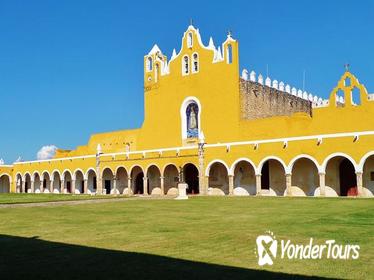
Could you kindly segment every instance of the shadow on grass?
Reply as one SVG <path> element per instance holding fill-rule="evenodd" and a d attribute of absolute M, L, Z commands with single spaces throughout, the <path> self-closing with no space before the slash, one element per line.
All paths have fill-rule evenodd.
<path fill-rule="evenodd" d="M 66 244 L 41 240 L 36 237 L 28 238 L 4 235 L 0 235 L 0 271 L 1 279 L 141 279 L 247 279 L 319 279 L 321 278 L 286 274 L 280 273 L 234 267 L 190 261 L 148 254 L 103 249 Z"/>

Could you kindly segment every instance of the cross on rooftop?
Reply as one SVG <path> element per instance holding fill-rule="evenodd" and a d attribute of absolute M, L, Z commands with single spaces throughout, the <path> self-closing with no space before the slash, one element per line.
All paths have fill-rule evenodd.
<path fill-rule="evenodd" d="M 348 72 L 349 70 L 350 64 L 346 63 L 344 66 L 346 71 Z"/>

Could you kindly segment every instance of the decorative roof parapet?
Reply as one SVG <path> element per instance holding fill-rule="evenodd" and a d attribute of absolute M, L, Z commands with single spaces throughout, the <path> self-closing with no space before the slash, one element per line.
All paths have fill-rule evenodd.
<path fill-rule="evenodd" d="M 311 102 L 314 109 L 315 108 L 320 107 L 324 107 L 328 106 L 329 102 L 327 99 L 322 99 L 322 98 L 312 94 L 305 91 L 304 92 L 300 89 L 298 90 L 294 87 L 292 87 L 288 84 L 286 84 L 282 81 L 278 82 L 278 80 L 274 80 L 272 81 L 270 77 L 266 77 L 265 82 L 262 74 L 259 74 L 256 81 L 256 72 L 252 70 L 250 73 L 247 69 L 243 69 L 241 78 L 247 81 L 256 82 L 260 84 L 265 86 L 270 87 L 287 94 L 290 94 Z M 374 94 L 372 94 L 372 100 L 374 100 Z"/>

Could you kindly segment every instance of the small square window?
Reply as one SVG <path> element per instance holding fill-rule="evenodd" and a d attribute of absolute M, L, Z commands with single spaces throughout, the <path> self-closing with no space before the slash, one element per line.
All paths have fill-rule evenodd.
<path fill-rule="evenodd" d="M 374 172 L 371 172 L 370 175 L 370 180 L 373 181 L 374 181 Z"/>

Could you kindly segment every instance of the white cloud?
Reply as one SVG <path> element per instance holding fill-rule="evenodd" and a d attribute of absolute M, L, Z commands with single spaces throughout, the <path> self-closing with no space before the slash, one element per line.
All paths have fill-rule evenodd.
<path fill-rule="evenodd" d="M 45 145 L 47 146 L 43 146 L 38 152 L 37 155 L 37 159 L 40 160 L 50 159 L 54 157 L 55 153 L 56 153 L 57 147 L 53 145 Z"/>

